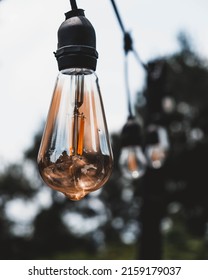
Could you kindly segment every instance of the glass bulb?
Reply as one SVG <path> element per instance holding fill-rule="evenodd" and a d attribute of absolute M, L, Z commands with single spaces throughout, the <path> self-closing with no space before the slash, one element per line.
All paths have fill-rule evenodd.
<path fill-rule="evenodd" d="M 119 161 L 120 166 L 124 177 L 128 179 L 137 179 L 143 176 L 146 170 L 146 159 L 144 155 L 140 146 L 126 146 L 122 148 L 122 149 Z"/>
<path fill-rule="evenodd" d="M 160 126 L 152 125 L 148 128 L 148 132 L 150 137 L 149 142 L 146 146 L 145 150 L 145 154 L 148 162 L 148 164 L 151 168 L 158 169 L 162 167 L 167 157 L 169 148 L 169 144 L 168 137 L 166 129 Z"/>
<path fill-rule="evenodd" d="M 162 167 L 166 158 L 166 153 L 165 149 L 158 144 L 153 145 L 147 146 L 146 151 L 145 149 L 146 157 L 147 157 L 149 166 L 155 169 L 158 169 Z"/>
<path fill-rule="evenodd" d="M 86 69 L 73 68 L 60 71 L 57 80 L 41 144 L 38 156 L 38 165 L 40 173 L 45 183 L 52 188 L 63 193 L 71 200 L 79 200 L 89 193 L 98 189 L 103 186 L 111 174 L 113 162 L 113 157 L 105 117 L 104 110 L 97 77 L 94 71 Z"/>

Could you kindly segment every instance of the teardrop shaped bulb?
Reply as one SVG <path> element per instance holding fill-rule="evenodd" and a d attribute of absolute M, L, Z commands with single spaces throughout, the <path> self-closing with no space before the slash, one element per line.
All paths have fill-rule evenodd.
<path fill-rule="evenodd" d="M 156 125 L 150 125 L 147 130 L 147 141 L 145 150 L 145 154 L 148 162 L 148 165 L 152 168 L 157 169 L 161 168 L 164 164 L 167 157 L 169 148 L 169 144 L 168 137 L 166 129 L 160 126 Z"/>
<path fill-rule="evenodd" d="M 164 148 L 163 148 L 158 144 L 159 145 L 155 144 L 157 145 L 151 145 L 147 147 L 145 151 L 148 162 L 148 163 L 151 168 L 158 169 L 162 167 L 165 161 L 166 157 L 166 152 Z"/>
<path fill-rule="evenodd" d="M 97 77 L 93 70 L 75 68 L 60 71 L 57 80 L 43 136 L 38 156 L 38 163 L 39 171 L 45 183 L 52 188 L 63 193 L 71 200 L 79 200 L 89 193 L 98 189 L 103 186 L 108 179 L 112 171 L 113 161 L 113 157 L 104 111 L 102 100 Z"/>
<path fill-rule="evenodd" d="M 122 175 L 127 179 L 137 179 L 141 177 L 145 174 L 146 168 L 146 159 L 144 155 L 140 146 L 125 146 L 127 147 L 123 147 L 121 153 L 119 161 L 120 169 L 121 167 Z"/>

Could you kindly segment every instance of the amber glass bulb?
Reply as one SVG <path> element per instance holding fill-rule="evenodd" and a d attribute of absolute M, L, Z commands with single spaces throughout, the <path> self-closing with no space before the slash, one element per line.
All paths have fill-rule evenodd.
<path fill-rule="evenodd" d="M 52 188 L 63 193 L 71 200 L 79 200 L 89 193 L 98 189 L 103 186 L 108 179 L 112 171 L 113 159 L 112 151 L 105 117 L 104 110 L 97 77 L 93 70 L 74 68 L 61 71 L 58 76 L 42 140 L 38 156 L 38 165 L 40 173 L 45 183 Z"/>

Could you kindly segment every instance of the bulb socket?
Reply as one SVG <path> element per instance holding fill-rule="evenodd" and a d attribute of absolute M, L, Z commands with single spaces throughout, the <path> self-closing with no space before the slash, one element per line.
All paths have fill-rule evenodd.
<path fill-rule="evenodd" d="M 146 139 L 145 143 L 147 144 L 145 145 L 154 145 L 159 143 L 159 139 L 157 131 L 150 131 L 152 132 L 147 132 Z"/>
<path fill-rule="evenodd" d="M 126 121 L 128 122 L 123 126 L 121 134 L 121 145 L 122 147 L 131 146 L 142 146 L 142 136 L 141 127 L 137 121 L 136 122 L 135 118 L 130 118 Z"/>
<path fill-rule="evenodd" d="M 79 9 L 69 11 L 65 14 L 66 18 L 59 28 L 58 33 L 58 44 L 57 51 L 54 53 L 58 63 L 59 70 L 63 70 L 69 68 L 85 68 L 90 69 L 95 71 L 97 62 L 98 54 L 96 50 L 96 36 L 95 31 L 90 21 L 86 18 L 84 14 L 84 10 Z"/>
<path fill-rule="evenodd" d="M 159 141 L 158 127 L 155 125 L 150 125 L 147 129 L 145 139 L 145 144 L 148 145 L 152 145 L 159 144 L 160 140 Z"/>

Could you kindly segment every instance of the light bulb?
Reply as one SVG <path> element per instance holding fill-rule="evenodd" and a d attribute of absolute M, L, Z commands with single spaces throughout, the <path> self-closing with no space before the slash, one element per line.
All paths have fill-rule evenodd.
<path fill-rule="evenodd" d="M 143 153 L 141 145 L 141 130 L 140 126 L 137 122 L 134 117 L 129 117 L 128 121 L 127 122 L 124 126 L 122 130 L 121 137 L 121 152 L 119 160 L 119 163 L 122 174 L 124 178 L 129 179 L 137 179 L 141 177 L 145 174 L 146 168 L 146 159 Z"/>
<path fill-rule="evenodd" d="M 40 173 L 45 183 L 52 188 L 63 193 L 71 200 L 79 200 L 89 193 L 98 189 L 103 186 L 111 174 L 113 162 L 113 158 L 101 95 L 97 77 L 95 72 L 96 52 L 91 46 L 86 46 L 90 32 L 90 38 L 94 36 L 92 27 L 83 15 L 82 9 L 80 14 L 67 14 L 67 19 L 61 27 L 59 31 L 59 48 L 56 54 L 60 71 L 56 83 L 39 152 L 38 157 L 38 165 Z M 77 46 L 77 40 L 80 45 L 80 40 L 85 40 L 84 46 Z M 72 39 L 65 36 L 65 34 L 72 35 Z M 80 31 L 77 36 L 77 26 Z"/>
<path fill-rule="evenodd" d="M 60 72 L 55 88 L 44 134 L 38 158 L 38 164 L 41 175 L 45 182 L 54 189 L 62 192 L 71 199 L 78 200 L 85 196 L 86 194 L 99 188 L 107 181 L 112 169 L 112 154 L 105 118 L 102 101 L 99 89 L 98 80 L 93 70 L 83 69 L 68 69 Z"/>
<path fill-rule="evenodd" d="M 158 169 L 162 167 L 167 157 L 169 146 L 167 132 L 163 127 L 154 125 L 148 126 L 147 139 L 145 150 L 145 154 L 148 162 L 148 164 L 151 168 Z"/>
<path fill-rule="evenodd" d="M 123 147 L 121 153 L 120 157 L 119 162 L 123 176 L 128 179 L 137 179 L 143 176 L 146 170 L 146 160 L 142 151 L 141 147 L 137 146 L 129 146 L 127 147 Z"/>
<path fill-rule="evenodd" d="M 163 165 L 166 158 L 166 153 L 164 149 L 158 145 L 151 145 L 146 148 L 146 156 L 148 160 L 149 166 L 155 169 L 161 168 Z"/>

